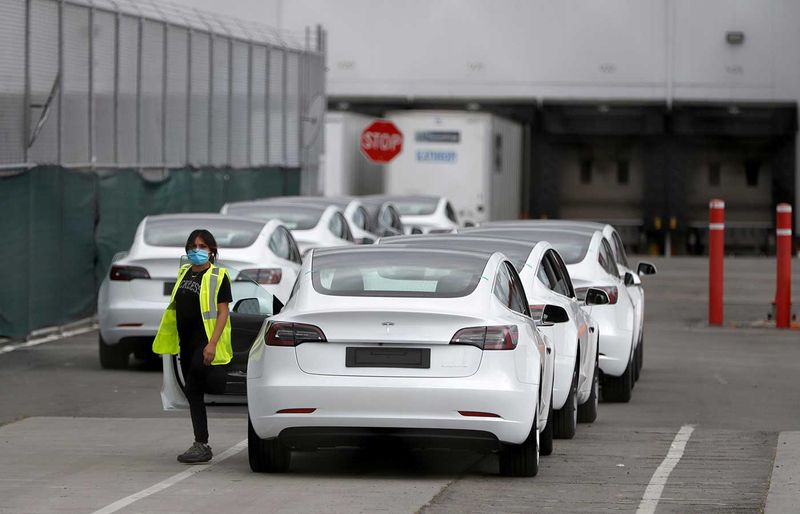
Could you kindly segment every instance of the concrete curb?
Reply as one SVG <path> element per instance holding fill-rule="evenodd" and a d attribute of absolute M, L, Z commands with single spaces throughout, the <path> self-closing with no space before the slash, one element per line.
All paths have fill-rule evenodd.
<path fill-rule="evenodd" d="M 780 432 L 776 452 L 764 514 L 779 514 L 796 511 L 798 498 L 800 498 L 800 431 Z"/>

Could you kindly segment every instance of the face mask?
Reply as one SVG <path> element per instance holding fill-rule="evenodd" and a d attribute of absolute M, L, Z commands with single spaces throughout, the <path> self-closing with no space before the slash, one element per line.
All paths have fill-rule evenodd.
<path fill-rule="evenodd" d="M 190 262 L 194 265 L 202 265 L 208 262 L 209 258 L 209 254 L 208 251 L 201 249 L 192 249 L 187 252 L 187 256 Z"/>

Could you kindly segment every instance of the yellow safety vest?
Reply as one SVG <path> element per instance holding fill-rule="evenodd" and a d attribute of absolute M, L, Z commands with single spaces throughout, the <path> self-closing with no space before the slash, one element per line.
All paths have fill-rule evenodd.
<path fill-rule="evenodd" d="M 215 328 L 218 308 L 216 301 L 224 277 L 230 278 L 226 268 L 217 267 L 212 265 L 202 277 L 199 298 L 200 308 L 206 335 L 210 339 Z M 177 280 L 171 294 L 170 302 L 162 317 L 158 331 L 152 346 L 153 352 L 157 354 L 168 354 L 175 355 L 179 353 L 179 338 L 177 328 L 175 304 L 175 295 L 183 278 L 191 266 L 187 264 L 181 267 Z M 231 333 L 230 317 L 227 318 L 225 327 L 216 345 L 216 353 L 211 365 L 221 365 L 229 363 L 232 358 Z M 213 290 L 213 295 L 209 293 Z"/>

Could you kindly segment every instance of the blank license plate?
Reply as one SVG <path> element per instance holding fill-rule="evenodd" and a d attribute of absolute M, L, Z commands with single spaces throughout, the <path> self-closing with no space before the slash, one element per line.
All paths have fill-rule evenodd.
<path fill-rule="evenodd" d="M 164 285 L 163 294 L 166 296 L 170 296 L 175 285 L 175 282 L 165 282 Z"/>
<path fill-rule="evenodd" d="M 348 347 L 346 349 L 346 367 L 371 367 L 394 368 L 417 368 L 426 369 L 430 368 L 430 348 L 420 348 Z"/>

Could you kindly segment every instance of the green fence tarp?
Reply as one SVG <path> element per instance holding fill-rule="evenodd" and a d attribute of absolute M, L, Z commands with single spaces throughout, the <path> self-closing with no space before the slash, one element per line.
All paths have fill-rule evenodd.
<path fill-rule="evenodd" d="M 180 212 L 217 212 L 225 202 L 246 200 L 299 193 L 300 173 L 297 169 L 261 168 L 240 170 L 207 168 L 169 170 L 154 177 L 141 174 L 136 170 L 117 170 L 94 173 L 73 171 L 54 166 L 40 166 L 18 175 L 0 177 L 0 204 L 3 210 L 0 231 L 9 243 L 10 287 L 0 298 L 0 336 L 23 337 L 37 328 L 63 324 L 95 313 L 96 292 L 109 267 L 113 255 L 129 248 L 139 222 L 147 215 Z"/>

